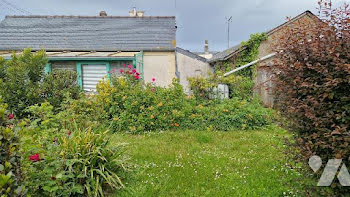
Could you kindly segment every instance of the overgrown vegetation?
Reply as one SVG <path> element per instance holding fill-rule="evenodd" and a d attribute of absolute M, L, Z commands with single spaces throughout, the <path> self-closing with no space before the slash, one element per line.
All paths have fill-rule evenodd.
<path fill-rule="evenodd" d="M 44 68 L 48 60 L 44 51 L 40 51 L 33 54 L 30 49 L 25 49 L 22 55 L 17 55 L 13 54 L 11 60 L 5 61 L 0 56 L 0 95 L 2 95 L 4 101 L 12 112 L 19 118 L 23 118 L 29 115 L 26 111 L 27 107 L 44 102 L 46 99 L 56 107 L 60 106 L 65 93 L 74 98 L 76 98 L 80 91 L 80 89 L 76 81 L 76 74 L 69 71 L 55 71 L 45 77 Z"/>
<path fill-rule="evenodd" d="M 119 146 L 110 146 L 109 143 L 110 136 L 109 131 L 102 128 L 77 124 L 74 119 L 74 116 L 69 116 L 65 110 L 55 115 L 53 111 L 53 106 L 47 103 L 42 104 L 30 107 L 29 111 L 37 118 L 32 120 L 30 124 L 23 133 L 22 144 L 23 142 L 23 157 L 30 159 L 25 159 L 23 163 L 26 170 L 27 175 L 25 180 L 30 192 L 37 195 L 50 196 L 75 196 L 79 195 L 88 196 L 104 196 L 106 190 L 117 189 L 123 187 L 121 175 L 125 172 L 125 159 Z"/>
<path fill-rule="evenodd" d="M 215 64 L 215 74 L 211 74 L 208 78 L 198 77 L 189 78 L 190 86 L 193 93 L 198 99 L 208 99 L 210 98 L 214 88 L 218 86 L 218 84 L 225 84 L 229 86 L 230 93 L 229 91 L 230 98 L 237 98 L 245 100 L 250 100 L 253 96 L 252 92 L 253 92 L 255 72 L 255 66 L 244 69 L 226 77 L 223 76 L 223 74 L 258 59 L 259 47 L 262 42 L 268 38 L 264 33 L 258 34 L 252 34 L 247 42 L 242 42 L 240 46 L 240 52 L 229 59 L 221 63 Z"/>
<path fill-rule="evenodd" d="M 7 104 L 2 103 L 2 99 L 0 95 L 0 193 L 2 197 L 21 196 L 26 194 L 26 190 L 23 183 L 22 167 L 20 162 L 21 158 L 20 151 L 20 145 L 19 128 L 15 124 L 16 120 L 14 114 L 7 112 Z"/>
<path fill-rule="evenodd" d="M 319 2 L 320 8 L 320 14 L 325 14 L 322 21 L 301 21 L 297 24 L 290 27 L 286 27 L 277 46 L 277 51 L 284 51 L 278 55 L 279 61 L 275 62 L 275 68 L 276 84 L 275 89 L 277 96 L 276 103 L 279 109 L 289 121 L 291 130 L 296 132 L 298 136 L 297 144 L 301 150 L 302 160 L 307 160 L 313 155 L 317 155 L 321 157 L 323 161 L 336 158 L 341 159 L 349 166 L 350 151 L 349 147 L 350 139 L 349 125 L 350 119 L 350 55 L 349 5 L 335 9 L 331 9 L 331 1 L 320 0 Z M 347 193 L 346 187 L 342 187 L 336 180 L 332 187 L 338 187 L 339 192 Z"/>

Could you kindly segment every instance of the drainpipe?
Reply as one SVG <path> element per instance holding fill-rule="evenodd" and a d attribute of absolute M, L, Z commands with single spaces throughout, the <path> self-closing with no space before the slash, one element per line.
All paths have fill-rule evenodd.
<path fill-rule="evenodd" d="M 228 76 L 243 69 L 251 66 L 255 64 L 265 60 L 273 57 L 277 55 L 277 53 L 274 53 L 270 54 L 261 58 L 258 59 L 252 62 L 240 67 L 233 70 L 229 72 L 224 74 L 224 77 Z"/>

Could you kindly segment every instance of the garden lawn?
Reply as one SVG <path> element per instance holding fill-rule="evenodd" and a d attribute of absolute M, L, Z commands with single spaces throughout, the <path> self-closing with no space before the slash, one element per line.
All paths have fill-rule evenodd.
<path fill-rule="evenodd" d="M 287 132 L 276 127 L 256 131 L 236 131 L 226 132 L 204 131 L 190 131 L 153 133 L 141 135 L 115 134 L 112 140 L 113 145 L 127 143 L 126 152 L 130 157 L 130 161 L 133 165 L 128 179 L 123 181 L 127 188 L 116 192 L 114 196 L 293 196 L 301 190 L 300 184 L 294 180 L 302 178 L 300 174 L 285 165 L 283 138 L 290 136 Z"/>

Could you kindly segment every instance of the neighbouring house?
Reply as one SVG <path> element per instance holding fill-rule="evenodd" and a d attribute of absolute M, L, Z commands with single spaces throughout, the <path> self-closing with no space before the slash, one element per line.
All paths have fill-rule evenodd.
<path fill-rule="evenodd" d="M 264 105 L 270 107 L 274 107 L 274 96 L 272 90 L 274 85 L 273 80 L 273 76 L 271 70 L 269 67 L 273 66 L 275 58 L 269 58 L 269 59 L 259 62 L 256 67 L 257 72 L 255 79 L 254 93 L 259 95 Z M 294 26 L 299 24 L 297 23 L 305 23 L 316 24 L 321 21 L 318 17 L 311 12 L 307 11 L 291 19 L 287 22 L 281 25 L 274 28 L 266 33 L 268 38 L 260 44 L 258 58 L 261 58 L 275 52 L 273 45 L 277 43 L 283 32 L 283 28 L 287 26 Z M 233 64 L 235 58 L 245 49 L 238 45 L 219 53 L 214 54 L 213 57 L 209 61 L 212 66 L 226 62 Z M 238 66 L 243 66 L 242 64 Z"/>
<path fill-rule="evenodd" d="M 187 50 L 185 50 L 181 48 L 177 48 L 176 51 L 177 73 L 177 75 L 179 79 L 180 84 L 184 87 L 184 90 L 186 94 L 190 94 L 191 92 L 188 80 L 186 80 L 190 77 L 200 76 L 207 77 L 210 72 L 213 72 L 213 70 L 206 58 L 200 56 Z"/>
<path fill-rule="evenodd" d="M 99 16 L 7 16 L 0 24 L 0 55 L 6 59 L 10 59 L 13 52 L 20 54 L 24 48 L 31 48 L 34 52 L 43 49 L 47 52 L 49 62 L 44 70 L 48 73 L 56 69 L 67 69 L 76 71 L 78 75 L 78 84 L 86 91 L 95 91 L 97 82 L 106 76 L 110 77 L 110 73 L 115 70 L 117 74 L 124 64 L 131 65 L 139 71 L 143 79 L 147 82 L 151 82 L 152 78 L 156 78 L 156 85 L 161 86 L 168 86 L 176 76 L 176 20 L 174 16 L 145 16 L 143 12 L 134 10 L 129 12 L 129 16 L 107 16 L 106 12 L 102 11 Z M 189 67 L 192 65 L 184 65 L 182 61 L 179 65 L 184 73 L 188 71 L 182 67 Z M 179 59 L 184 58 L 180 56 Z"/>

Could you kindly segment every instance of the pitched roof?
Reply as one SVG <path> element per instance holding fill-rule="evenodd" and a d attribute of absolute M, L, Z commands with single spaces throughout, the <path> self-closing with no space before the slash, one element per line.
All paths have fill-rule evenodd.
<path fill-rule="evenodd" d="M 184 49 L 177 47 L 176 49 L 176 53 L 177 52 L 192 58 L 195 59 L 196 59 L 203 62 L 207 62 L 207 59 L 196 54 Z"/>
<path fill-rule="evenodd" d="M 211 59 L 208 61 L 210 62 L 223 61 L 229 58 L 231 54 L 236 53 L 234 52 L 238 51 L 241 47 L 240 43 L 239 45 L 234 46 L 221 52 L 215 53 Z"/>
<path fill-rule="evenodd" d="M 48 51 L 125 51 L 158 50 L 175 50 L 176 41 L 176 24 L 175 17 L 134 17 L 112 16 L 101 17 L 93 16 L 7 16 L 0 24 L 0 50 L 22 50 L 29 47 L 33 50 L 37 50 L 44 49 Z"/>
<path fill-rule="evenodd" d="M 225 50 L 221 52 L 215 54 L 209 61 L 211 63 L 219 61 L 224 61 L 243 50 L 245 50 L 241 48 L 241 45 L 237 45 L 233 47 Z M 308 10 L 304 12 L 286 22 L 276 27 L 271 30 L 266 32 L 266 35 L 269 36 L 273 34 L 273 33 L 277 31 L 281 28 L 296 21 L 297 20 L 307 15 L 316 19 L 320 20 L 317 16 L 312 13 L 312 12 Z"/>

